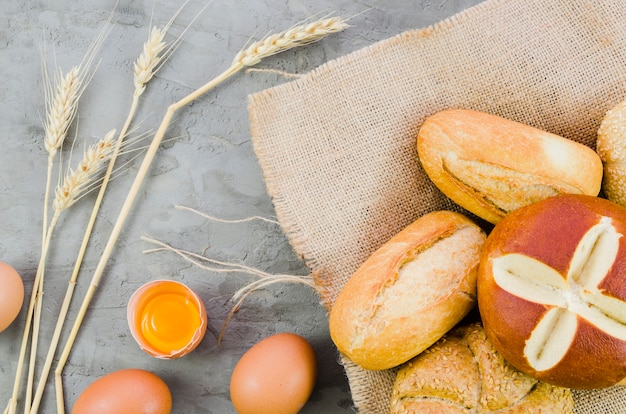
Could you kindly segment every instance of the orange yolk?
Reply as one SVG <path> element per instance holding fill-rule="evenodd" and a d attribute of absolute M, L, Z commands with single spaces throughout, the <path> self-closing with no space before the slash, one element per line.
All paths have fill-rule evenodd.
<path fill-rule="evenodd" d="M 153 291 L 139 310 L 139 316 L 136 320 L 138 330 L 146 341 L 156 350 L 166 354 L 183 349 L 189 344 L 202 324 L 200 313 L 197 303 L 183 292 L 172 291 L 172 286 Z"/>

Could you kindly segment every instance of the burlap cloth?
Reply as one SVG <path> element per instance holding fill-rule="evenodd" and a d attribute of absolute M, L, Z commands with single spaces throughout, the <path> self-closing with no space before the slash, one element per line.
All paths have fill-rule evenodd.
<path fill-rule="evenodd" d="M 294 81 L 252 95 L 248 103 L 254 148 L 280 223 L 297 253 L 305 260 L 317 282 L 322 302 L 329 310 L 341 288 L 358 266 L 381 244 L 424 213 L 440 209 L 460 210 L 431 184 L 419 165 L 415 137 L 425 117 L 444 108 L 459 107 L 481 110 L 526 123 L 594 147 L 598 126 L 606 110 L 626 97 L 626 3 L 622 0 L 489 0 L 431 27 L 406 32 L 327 63 Z M 355 404 L 360 413 L 387 413 L 395 371 L 369 372 L 342 358 Z M 626 388 L 614 387 L 604 391 L 575 391 L 576 413 L 626 413 Z"/>

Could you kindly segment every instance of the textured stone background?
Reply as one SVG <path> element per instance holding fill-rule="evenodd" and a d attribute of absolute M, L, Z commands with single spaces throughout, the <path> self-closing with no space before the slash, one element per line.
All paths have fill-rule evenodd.
<path fill-rule="evenodd" d="M 246 95 L 290 80 L 276 73 L 244 72 L 177 113 L 118 242 L 64 372 L 65 398 L 68 410 L 85 387 L 99 377 L 114 370 L 133 367 L 151 370 L 161 376 L 172 390 L 175 413 L 234 413 L 228 394 L 230 374 L 239 357 L 256 342 L 273 333 L 287 331 L 299 333 L 315 346 L 320 366 L 317 388 L 303 413 L 340 413 L 353 411 L 347 382 L 328 334 L 326 315 L 313 291 L 304 286 L 281 285 L 259 291 L 249 298 L 230 324 L 220 348 L 215 341 L 231 305 L 230 296 L 252 278 L 244 274 L 218 274 L 190 265 L 171 253 L 142 253 L 152 246 L 139 239 L 143 234 L 211 258 L 244 264 L 273 273 L 308 274 L 278 226 L 260 222 L 229 224 L 210 222 L 190 212 L 174 209 L 179 203 L 219 217 L 233 219 L 256 215 L 272 217 L 273 209 L 250 143 Z M 112 0 L 3 0 L 0 9 L 0 192 L 0 259 L 13 265 L 24 278 L 28 298 L 39 258 L 46 165 L 42 123 L 44 109 L 41 67 L 44 60 L 50 70 L 57 66 L 66 71 L 79 62 L 116 3 Z M 264 60 L 258 67 L 302 74 L 325 62 L 410 29 L 424 27 L 480 2 L 476 0 L 233 0 L 214 0 L 190 27 L 177 51 L 149 85 L 138 115 L 134 136 L 156 129 L 168 105 L 192 91 L 226 68 L 243 45 L 268 33 L 282 30 L 305 20 L 334 13 L 350 19 L 351 29 L 313 45 Z M 114 16 L 117 21 L 98 54 L 99 66 L 80 104 L 74 159 L 70 156 L 71 143 L 66 143 L 63 161 L 75 164 L 84 144 L 101 137 L 112 128 L 120 129 L 128 110 L 132 88 L 132 63 L 138 56 L 151 24 L 164 25 L 183 1 L 147 0 L 120 0 Z M 175 361 L 160 361 L 143 354 L 129 334 L 126 319 L 126 304 L 133 291 L 145 282 L 160 278 L 169 278 L 185 282 L 203 297 L 209 317 L 209 327 L 203 343 L 192 354 Z M 47 346 L 94 197 L 85 197 L 63 216 L 55 234 L 47 266 L 42 347 Z M 149 141 L 150 134 L 117 162 L 123 166 L 110 186 L 83 267 L 67 327 L 71 323 L 143 154 L 139 149 Z M 10 396 L 25 314 L 24 310 L 15 323 L 0 335 L 0 405 L 2 409 Z M 190 0 L 171 29 L 172 36 L 181 35 L 206 2 Z M 48 385 L 41 412 L 54 412 L 53 386 Z"/>

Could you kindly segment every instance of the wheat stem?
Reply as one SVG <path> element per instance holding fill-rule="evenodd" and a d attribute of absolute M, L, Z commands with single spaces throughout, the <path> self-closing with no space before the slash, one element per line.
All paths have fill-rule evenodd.
<path fill-rule="evenodd" d="M 58 186 L 55 193 L 55 199 L 53 203 L 53 209 L 55 213 L 55 218 L 77 201 L 93 181 L 96 173 L 100 171 L 101 166 L 109 160 L 114 149 L 114 145 L 115 130 L 111 130 L 106 134 L 104 138 L 86 150 L 83 158 L 76 169 L 70 169 L 62 185 Z M 34 398 L 27 399 L 28 410 L 33 413 L 37 413 L 45 384 L 45 379 L 49 373 L 51 361 L 48 360 L 49 354 L 45 361 L 41 377 L 44 378 L 44 383 L 40 380 Z M 33 366 L 37 348 L 37 340 L 36 333 L 39 327 L 40 316 L 36 314 L 34 325 L 33 337 L 31 351 L 31 366 Z M 32 373 L 29 373 L 28 386 L 32 393 L 33 381 Z M 39 289 L 43 291 L 43 271 L 39 285 Z M 62 304 L 62 312 L 66 305 Z M 26 395 L 31 398 L 31 392 Z M 82 260 L 83 251 L 79 259 Z M 57 335 L 57 329 L 53 335 Z M 43 292 L 38 296 L 41 297 Z"/>
<path fill-rule="evenodd" d="M 48 155 L 48 164 L 43 213 L 42 248 L 42 253 L 40 259 L 46 257 L 48 234 L 48 207 L 51 184 L 52 171 L 56 155 L 66 137 L 70 126 L 75 117 L 78 99 L 80 95 L 80 71 L 76 65 L 63 77 L 59 70 L 55 76 L 56 89 L 48 81 L 44 90 L 47 116 L 45 127 L 44 145 Z M 26 350 L 29 340 L 32 319 L 39 320 L 39 316 L 33 314 L 41 308 L 36 308 L 37 300 L 40 295 L 41 259 L 32 291 L 18 359 L 18 365 L 15 377 L 13 391 L 10 401 L 9 413 L 14 414 L 16 410 L 23 366 L 25 361 Z M 33 354 L 31 350 L 31 361 L 29 365 L 29 376 L 28 385 L 34 369 L 34 362 Z M 32 392 L 32 386 L 27 386 L 25 399 L 29 402 Z M 33 340 L 37 339 L 38 335 L 33 328 Z"/>
<path fill-rule="evenodd" d="M 113 148 L 110 159 L 88 222 L 83 237 L 66 292 L 56 323 L 53 335 L 45 360 L 31 408 L 31 412 L 36 414 L 39 408 L 47 380 L 60 339 L 66 317 L 69 310 L 78 276 L 104 196 L 123 142 L 137 111 L 140 97 L 143 93 L 148 83 L 152 78 L 166 57 L 163 53 L 167 45 L 163 40 L 172 21 L 164 29 L 152 28 L 148 39 L 144 44 L 142 52 L 134 64 L 134 92 L 128 115 Z"/>
<path fill-rule="evenodd" d="M 46 239 L 44 243 L 32 296 L 34 300 L 33 335 L 31 343 L 31 352 L 25 398 L 25 413 L 30 413 L 33 392 L 36 358 L 37 354 L 43 295 L 45 272 L 45 265 L 51 239 L 52 233 L 62 212 L 74 204 L 82 192 L 89 184 L 102 165 L 108 158 L 112 149 L 112 143 L 115 132 L 113 129 L 101 140 L 89 148 L 76 169 L 70 169 L 62 185 L 57 186 L 53 203 L 54 215 L 46 233 Z"/>
<path fill-rule="evenodd" d="M 176 209 L 189 211 L 208 219 L 212 221 L 220 222 L 225 223 L 242 223 L 257 220 L 263 221 L 272 224 L 278 225 L 279 223 L 278 221 L 270 219 L 260 216 L 254 216 L 246 217 L 242 219 L 224 219 L 213 216 L 199 211 L 190 207 L 181 205 L 174 205 Z"/>
<path fill-rule="evenodd" d="M 95 57 L 112 26 L 105 26 L 91 44 L 81 63 L 77 66 L 73 66 L 64 77 L 60 69 L 55 70 L 53 78 L 54 84 L 50 80 L 44 60 L 44 95 L 46 114 L 44 143 L 48 156 L 48 168 L 44 198 L 42 242 L 42 251 L 47 250 L 48 230 L 48 208 L 51 186 L 51 180 L 53 160 L 61 147 L 74 120 L 77 112 L 78 101 L 95 72 L 93 69 Z M 31 324 L 35 310 L 35 300 L 42 293 L 37 291 L 44 286 L 37 280 L 33 285 L 33 292 L 26 319 L 15 378 L 13 390 L 6 410 L 8 414 L 15 414 L 17 410 L 19 391 L 26 350 L 30 333 Z M 25 412 L 29 414 L 32 389 L 32 379 L 28 380 L 26 394 Z M 111 14 L 106 23 L 111 23 Z M 38 333 L 33 335 L 38 338 Z M 40 316 L 35 319 L 40 320 Z"/>
<path fill-rule="evenodd" d="M 18 359 L 18 364 L 14 383 L 13 392 L 10 400 L 8 412 L 12 414 L 16 412 L 22 373 L 25 361 L 26 349 L 33 319 L 37 319 L 35 311 L 41 297 L 42 291 L 41 289 L 45 264 L 47 256 L 48 248 L 53 230 L 56 225 L 59 216 L 55 213 L 46 231 L 46 239 L 42 246 L 42 251 L 37 269 L 26 317 L 25 327 L 23 333 L 22 343 Z M 32 351 L 31 353 L 31 364 L 29 364 L 29 375 L 32 371 Z M 34 337 L 35 335 L 35 330 L 33 326 Z"/>
<path fill-rule="evenodd" d="M 66 363 L 89 305 L 98 286 L 123 226 L 128 216 L 143 182 L 159 147 L 176 112 L 199 97 L 226 80 L 246 66 L 258 63 L 264 57 L 275 54 L 290 48 L 316 41 L 327 35 L 344 29 L 347 25 L 340 18 L 323 19 L 317 23 L 312 23 L 301 28 L 306 34 L 300 35 L 297 30 L 285 32 L 283 36 L 292 39 L 286 43 L 273 38 L 259 43 L 266 43 L 266 48 L 249 48 L 237 55 L 231 67 L 215 78 L 187 96 L 169 106 L 165 113 L 142 162 L 121 209 L 93 275 L 87 292 L 84 298 L 67 340 L 55 371 L 55 379 L 57 395 L 57 412 L 61 414 L 65 412 L 63 399 L 62 378 L 62 372 Z M 256 54 L 258 59 L 251 58 Z"/>

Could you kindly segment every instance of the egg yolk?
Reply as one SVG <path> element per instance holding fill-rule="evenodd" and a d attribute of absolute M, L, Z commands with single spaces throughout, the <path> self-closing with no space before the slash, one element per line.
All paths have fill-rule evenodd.
<path fill-rule="evenodd" d="M 200 310 L 195 302 L 184 294 L 163 292 L 155 293 L 145 303 L 143 307 L 139 310 L 140 314 L 137 320 L 139 330 L 144 339 L 158 352 L 169 353 L 182 349 L 191 341 L 202 322 L 200 315 Z"/>

